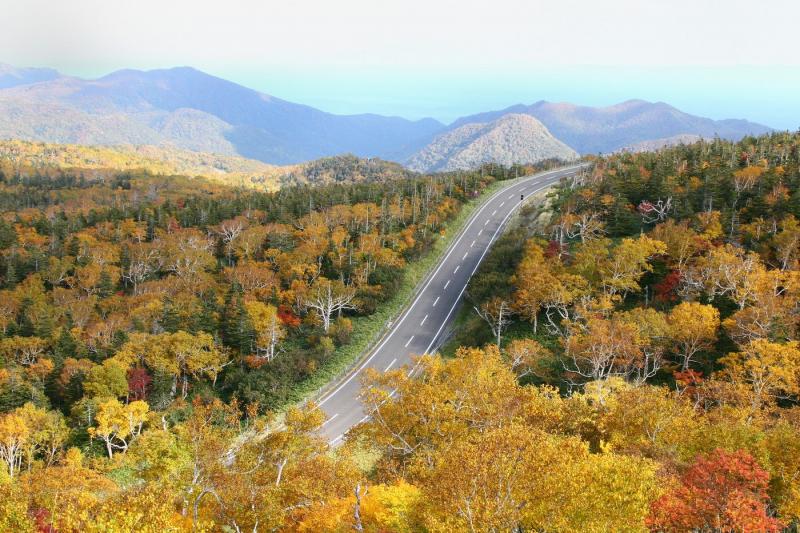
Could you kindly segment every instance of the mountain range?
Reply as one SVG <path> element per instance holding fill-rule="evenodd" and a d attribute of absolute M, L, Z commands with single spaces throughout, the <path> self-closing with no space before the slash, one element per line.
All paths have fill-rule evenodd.
<path fill-rule="evenodd" d="M 631 100 L 609 107 L 591 107 L 542 101 L 464 117 L 446 125 L 434 119 L 411 120 L 374 114 L 338 115 L 274 97 L 188 67 L 146 71 L 121 70 L 92 81 L 61 75 L 56 70 L 20 68 L 0 64 L 0 138 L 89 145 L 156 145 L 231 156 L 240 156 L 280 166 L 345 153 L 401 162 L 418 171 L 453 170 L 491 161 L 502 163 L 529 163 L 548 158 L 573 158 L 578 154 L 607 153 L 628 147 L 667 143 L 691 138 L 716 136 L 732 139 L 768 132 L 771 128 L 744 120 L 715 120 L 689 115 L 665 103 Z"/>
<path fill-rule="evenodd" d="M 371 114 L 340 116 L 276 98 L 190 68 L 175 68 L 167 70 L 140 71 L 122 70 L 96 80 L 86 80 L 63 76 L 32 84 L 23 83 L 0 90 L 0 137 L 63 143 L 112 145 L 123 144 L 172 144 L 185 149 L 241 156 L 275 164 L 290 164 L 345 152 L 394 159 L 403 159 L 426 144 L 431 135 L 442 129 L 442 124 L 432 119 L 415 121 Z"/>
<path fill-rule="evenodd" d="M 11 65 L 0 63 L 0 89 L 52 80 L 62 76 L 57 70 L 46 68 L 17 68 Z"/>
<path fill-rule="evenodd" d="M 545 125 L 554 136 L 582 154 L 590 154 L 614 152 L 629 145 L 684 135 L 693 135 L 705 138 L 718 137 L 737 140 L 746 135 L 757 135 L 770 132 L 772 128 L 744 120 L 714 120 L 688 114 L 662 102 L 653 103 L 642 100 L 629 100 L 620 104 L 604 107 L 580 106 L 568 103 L 556 103 L 541 101 L 528 106 L 517 105 L 501 110 L 477 114 L 458 119 L 449 127 L 454 128 L 471 122 L 488 122 L 510 113 L 531 115 Z"/>

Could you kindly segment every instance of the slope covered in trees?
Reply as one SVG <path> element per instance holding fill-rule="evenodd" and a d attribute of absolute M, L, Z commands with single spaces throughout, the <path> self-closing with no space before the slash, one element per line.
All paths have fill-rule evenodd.
<path fill-rule="evenodd" d="M 53 182 L 46 194 L 6 177 L 3 198 L 37 208 L 9 213 L 2 232 L 4 246 L 2 413 L 0 417 L 0 529 L 79 531 L 492 531 L 782 531 L 800 520 L 800 352 L 796 333 L 800 294 L 797 231 L 800 135 L 774 135 L 732 143 L 720 141 L 599 159 L 586 183 L 563 184 L 552 196 L 553 214 L 543 234 L 523 222 L 500 241 L 468 288 L 476 324 L 465 324 L 454 357 L 422 356 L 412 378 L 404 368 L 366 376 L 362 398 L 371 418 L 351 431 L 342 447 L 331 451 L 315 432 L 325 420 L 312 404 L 275 415 L 288 379 L 302 379 L 348 338 L 348 320 L 386 297 L 405 263 L 422 251 L 469 191 L 492 179 L 477 173 L 398 182 L 284 190 L 270 195 L 176 180 L 151 199 L 148 178 L 121 177 L 106 185 Z M 154 271 L 146 269 L 150 252 L 159 258 Z"/>
<path fill-rule="evenodd" d="M 0 440 L 0 530 L 146 530 L 238 528 L 242 523 L 271 529 L 327 495 L 346 496 L 359 476 L 353 461 L 328 456 L 326 445 L 314 435 L 322 416 L 312 409 L 291 410 L 279 419 L 272 413 L 286 406 L 296 389 L 350 342 L 354 316 L 369 316 L 390 296 L 403 278 L 405 265 L 426 254 L 464 204 L 496 179 L 516 176 L 526 169 L 482 169 L 477 172 L 314 187 L 286 187 L 275 193 L 227 187 L 200 178 L 158 177 L 131 172 L 87 178 L 59 168 L 22 175 L 5 166 L 0 178 Z M 373 181 L 382 164 L 346 158 L 320 162 L 314 171 L 322 176 L 346 164 Z"/>
<path fill-rule="evenodd" d="M 732 143 L 720 140 L 670 148 L 655 153 L 619 154 L 597 159 L 591 177 L 582 183 L 563 184 L 549 198 L 554 211 L 549 223 L 533 227 L 528 216 L 499 242 L 468 288 L 472 305 L 453 344 L 493 345 L 522 382 L 539 391 L 549 390 L 569 406 L 577 425 L 557 428 L 580 436 L 595 453 L 611 453 L 651 460 L 659 495 L 651 500 L 645 522 L 655 530 L 778 530 L 799 520 L 798 447 L 800 440 L 800 353 L 797 332 L 800 306 L 800 134 L 775 134 Z M 573 403 L 590 396 L 592 400 L 580 409 Z"/>
<path fill-rule="evenodd" d="M 173 147 L 144 145 L 94 146 L 71 144 L 58 144 L 13 140 L 0 140 L 0 169 L 5 175 L 26 177 L 71 175 L 93 180 L 112 178 L 121 172 L 135 172 L 163 176 L 199 176 L 227 185 L 247 187 L 271 192 L 283 186 L 303 184 L 324 184 L 387 180 L 415 175 L 398 164 L 376 159 L 364 159 L 345 154 L 288 166 L 275 166 L 242 157 L 184 150 Z"/>
<path fill-rule="evenodd" d="M 83 377 L 99 364 L 113 365 L 106 370 L 124 378 L 134 369 L 150 400 L 164 406 L 194 390 L 259 403 L 262 410 L 281 404 L 291 386 L 314 372 L 337 347 L 348 342 L 352 326 L 347 316 L 371 314 L 402 280 L 405 265 L 425 253 L 466 201 L 496 178 L 481 172 L 351 185 L 288 187 L 276 193 L 227 188 L 199 179 L 149 177 L 123 174 L 94 182 L 63 173 L 56 177 L 1 176 L 0 191 L 2 266 L 2 348 L 4 367 L 11 376 L 0 393 L 0 409 L 9 410 L 30 401 L 40 406 L 53 405 L 68 413 L 84 395 Z M 42 374 L 40 382 L 32 379 L 31 368 Z"/>

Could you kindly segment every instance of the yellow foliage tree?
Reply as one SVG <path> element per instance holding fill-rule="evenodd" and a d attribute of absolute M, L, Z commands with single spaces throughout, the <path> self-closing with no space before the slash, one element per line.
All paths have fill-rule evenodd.
<path fill-rule="evenodd" d="M 710 348 L 717 337 L 717 331 L 720 324 L 719 312 L 715 307 L 694 302 L 682 302 L 671 310 L 667 318 L 670 328 L 670 336 L 674 344 L 680 360 L 681 368 L 684 371 L 688 369 L 693 359 L 699 351 Z"/>
<path fill-rule="evenodd" d="M 127 451 L 131 440 L 139 436 L 148 417 L 149 407 L 147 403 L 140 400 L 124 405 L 115 398 L 99 403 L 97 413 L 95 417 L 95 426 L 89 428 L 89 432 L 92 437 L 101 439 L 105 443 L 108 457 L 112 458 L 115 449 L 123 452 Z"/>
<path fill-rule="evenodd" d="M 745 346 L 742 352 L 733 352 L 719 360 L 725 366 L 721 376 L 745 392 L 751 411 L 756 414 L 764 406 L 771 406 L 776 399 L 791 396 L 800 393 L 800 345 L 796 340 L 783 344 L 774 343 L 764 339 L 755 339 Z"/>
<path fill-rule="evenodd" d="M 274 306 L 265 304 L 259 301 L 246 301 L 245 308 L 251 320 L 256 333 L 256 345 L 257 355 L 265 358 L 269 361 L 273 360 L 277 354 L 278 350 L 279 344 L 286 336 L 286 331 L 278 317 L 277 310 Z"/>

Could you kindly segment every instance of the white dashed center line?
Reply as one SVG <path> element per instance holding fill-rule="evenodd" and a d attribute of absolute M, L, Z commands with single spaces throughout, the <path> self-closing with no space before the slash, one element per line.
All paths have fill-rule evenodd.
<path fill-rule="evenodd" d="M 388 340 L 388 337 L 377 349 L 373 351 L 372 355 L 362 364 L 361 368 L 353 374 L 331 394 L 319 403 L 323 404 L 334 396 L 352 379 L 362 370 L 366 368 L 372 358 L 379 352 L 382 347 Z M 512 200 L 517 195 L 524 197 L 519 193 L 529 188 L 533 188 L 532 195 L 544 188 L 538 186 L 543 184 L 541 183 L 532 182 L 532 186 L 528 186 L 519 188 L 514 188 L 510 193 L 507 200 Z M 443 322 L 436 333 L 434 334 L 430 344 L 424 351 L 430 350 L 437 337 L 445 326 L 455 308 L 455 304 L 446 315 Z M 490 218 L 485 221 L 484 228 L 479 229 L 477 235 L 480 236 L 483 230 L 503 206 L 507 202 L 501 202 Z M 490 243 L 495 238 L 510 215 L 510 213 L 501 219 L 500 227 L 495 230 L 491 230 L 495 235 L 490 239 Z M 417 298 L 403 316 L 400 320 L 400 322 L 406 319 L 411 312 L 414 306 L 422 296 L 422 290 Z M 385 368 L 385 372 L 387 372 L 397 364 L 398 364 L 399 358 L 404 356 L 401 354 L 393 354 L 399 356 L 392 360 Z M 349 417 L 353 413 L 345 412 L 343 422 L 337 425 L 344 425 L 350 427 L 353 425 Z M 344 432 L 336 437 L 329 441 L 330 445 L 334 446 L 343 440 Z M 408 348 L 415 339 L 415 335 L 411 335 L 405 344 L 405 348 Z M 334 413 L 323 425 L 338 417 L 340 413 Z M 427 313 L 420 322 L 420 326 L 423 326 L 426 322 L 429 316 Z M 443 288 L 443 292 L 445 292 L 449 286 L 451 279 L 448 279 Z M 458 297 L 460 298 L 467 287 L 459 289 Z M 436 307 L 441 296 L 437 296 L 432 305 Z M 369 419 L 371 415 L 366 415 L 358 422 L 360 423 Z M 399 322 L 392 331 L 392 333 L 399 331 Z M 453 274 L 456 274 L 460 268 L 460 264 L 455 267 Z M 415 366 L 408 373 L 409 376 L 413 374 L 416 368 Z M 425 286 L 426 289 L 435 276 L 432 277 Z M 479 262 L 484 256 L 486 252 L 485 250 L 478 260 Z M 396 393 L 396 389 L 389 394 L 393 397 Z M 476 240 L 470 245 L 469 249 L 473 248 Z M 466 252 L 462 261 L 467 258 L 468 252 Z M 473 274 L 477 269 L 477 264 L 472 272 Z M 544 181 L 553 181 L 546 178 Z M 451 249 L 451 252 L 456 253 L 454 249 Z M 424 333 L 423 337 L 427 337 L 428 335 Z M 340 431 L 347 429 L 341 427 Z M 551 174 L 545 174 L 545 176 L 549 176 Z M 442 263 L 439 268 L 443 267 Z M 404 362 L 400 362 L 401 366 Z M 517 207 L 520 204 L 516 204 Z M 436 320 L 439 321 L 438 317 Z"/>
<path fill-rule="evenodd" d="M 466 259 L 466 258 L 468 254 L 469 253 L 465 253 L 463 257 L 462 256 L 462 260 Z"/>
<path fill-rule="evenodd" d="M 497 210 L 494 210 L 492 214 L 493 217 L 497 212 Z"/>
<path fill-rule="evenodd" d="M 335 413 L 322 424 L 321 425 L 320 427 L 324 427 L 327 424 L 333 420 L 337 417 L 338 417 L 339 413 Z"/>

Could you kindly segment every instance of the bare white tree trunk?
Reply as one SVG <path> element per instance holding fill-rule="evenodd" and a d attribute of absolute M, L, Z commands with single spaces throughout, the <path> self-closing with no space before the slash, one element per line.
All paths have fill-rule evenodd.
<path fill-rule="evenodd" d="M 502 334 L 511 322 L 510 317 L 512 311 L 508 302 L 499 298 L 495 298 L 479 307 L 474 307 L 477 314 L 490 326 L 492 333 L 495 338 L 498 348 L 500 347 Z"/>
<path fill-rule="evenodd" d="M 323 328 L 326 333 L 328 332 L 331 324 L 331 318 L 334 313 L 340 313 L 344 310 L 357 308 L 353 303 L 356 292 L 354 287 L 346 285 L 339 281 L 332 281 L 321 277 L 316 280 L 309 292 L 303 299 L 303 306 L 307 309 L 312 309 L 318 312 L 323 322 Z"/>

